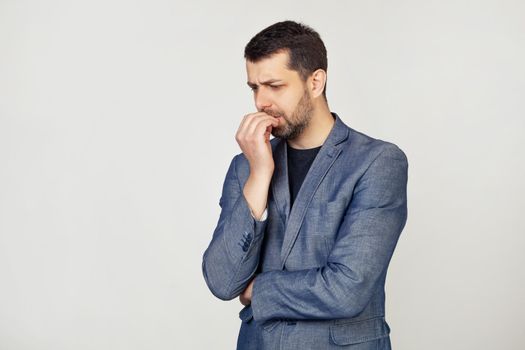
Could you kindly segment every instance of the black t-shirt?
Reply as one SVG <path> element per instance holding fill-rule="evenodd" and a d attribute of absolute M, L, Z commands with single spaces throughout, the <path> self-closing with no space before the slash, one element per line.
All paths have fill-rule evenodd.
<path fill-rule="evenodd" d="M 292 206 L 303 182 L 318 152 L 322 146 L 309 149 L 294 149 L 287 144 L 287 157 L 288 175 L 290 195 L 290 206 Z"/>

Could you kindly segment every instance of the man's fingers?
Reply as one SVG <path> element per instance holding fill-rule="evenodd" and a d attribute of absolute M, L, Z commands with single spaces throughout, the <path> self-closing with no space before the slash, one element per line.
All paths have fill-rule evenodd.
<path fill-rule="evenodd" d="M 237 133 L 237 138 L 246 138 L 255 137 L 258 135 L 264 135 L 265 129 L 269 126 L 278 126 L 278 120 L 274 117 L 270 116 L 263 112 L 257 113 L 245 116 L 241 124 Z"/>
<path fill-rule="evenodd" d="M 271 132 L 272 128 L 278 125 L 278 121 L 276 120 L 270 120 L 268 121 L 259 123 L 256 128 L 254 132 L 257 135 L 263 135 L 268 136 Z"/>
<path fill-rule="evenodd" d="M 275 118 L 271 116 L 261 116 L 261 117 L 253 120 L 248 129 L 247 132 L 248 135 L 263 135 L 265 131 L 267 126 L 273 125 L 277 122 L 276 118 Z"/>
<path fill-rule="evenodd" d="M 263 116 L 268 114 L 262 112 L 255 112 L 257 113 L 253 113 L 245 115 L 242 120 L 237 131 L 236 136 L 237 137 L 242 137 L 247 134 L 248 134 L 247 130 L 250 130 L 250 127 L 253 122 L 255 118 Z"/>

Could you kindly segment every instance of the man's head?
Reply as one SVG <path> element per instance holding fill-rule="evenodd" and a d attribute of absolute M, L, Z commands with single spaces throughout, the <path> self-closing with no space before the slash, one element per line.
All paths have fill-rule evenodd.
<path fill-rule="evenodd" d="M 314 72 L 319 69 L 327 71 L 327 54 L 325 46 L 318 33 L 311 28 L 303 24 L 291 21 L 282 21 L 274 24 L 264 29 L 253 37 L 245 47 L 244 56 L 246 60 L 255 63 L 272 55 L 279 52 L 287 52 L 289 55 L 288 68 L 297 71 L 304 82 Z M 323 96 L 326 96 L 326 84 L 323 90 Z"/>
<path fill-rule="evenodd" d="M 254 96 L 257 109 L 279 118 L 279 125 L 272 130 L 274 136 L 287 139 L 295 139 L 308 125 L 317 103 L 326 103 L 326 80 L 327 60 L 326 49 L 318 33 L 309 27 L 305 25 L 290 21 L 285 21 L 274 24 L 255 35 L 245 47 L 245 55 L 248 77 L 248 84 L 254 92 Z"/>

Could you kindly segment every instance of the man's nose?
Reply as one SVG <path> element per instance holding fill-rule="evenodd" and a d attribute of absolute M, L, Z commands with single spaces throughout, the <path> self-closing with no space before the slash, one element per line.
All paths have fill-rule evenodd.
<path fill-rule="evenodd" d="M 258 111 L 262 111 L 270 107 L 271 107 L 271 103 L 270 99 L 268 95 L 265 91 L 262 91 L 265 89 L 260 89 L 256 92 L 255 97 L 255 101 L 256 107 Z"/>

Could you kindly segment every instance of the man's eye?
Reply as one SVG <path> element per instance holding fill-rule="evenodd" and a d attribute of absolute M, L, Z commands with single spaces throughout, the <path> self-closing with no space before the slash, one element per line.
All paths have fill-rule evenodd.
<path fill-rule="evenodd" d="M 271 88 L 275 90 L 276 89 L 280 88 L 282 86 L 280 85 L 270 85 Z"/>

